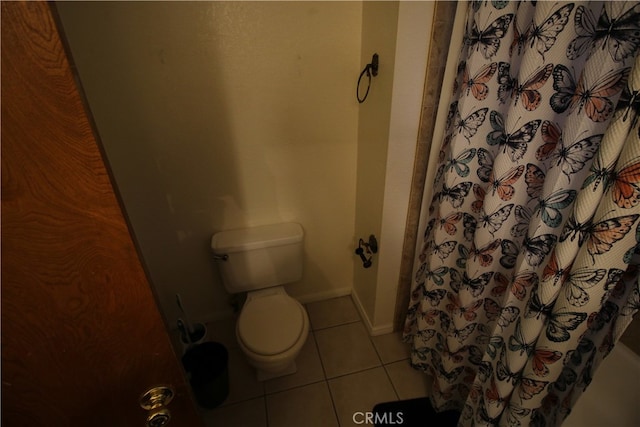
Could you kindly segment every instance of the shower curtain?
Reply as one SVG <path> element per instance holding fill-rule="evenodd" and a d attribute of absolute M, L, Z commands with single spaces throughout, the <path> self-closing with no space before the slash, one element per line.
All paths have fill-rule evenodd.
<path fill-rule="evenodd" d="M 468 4 L 466 28 L 443 141 L 440 149 L 432 200 L 421 231 L 422 247 L 418 254 L 403 338 L 411 344 L 411 364 L 434 377 L 431 400 L 436 410 L 461 410 L 460 425 L 560 425 L 581 393 L 589 385 L 595 369 L 612 348 L 640 306 L 638 271 L 640 244 L 640 58 L 640 2 L 533 2 L 475 1 Z"/>

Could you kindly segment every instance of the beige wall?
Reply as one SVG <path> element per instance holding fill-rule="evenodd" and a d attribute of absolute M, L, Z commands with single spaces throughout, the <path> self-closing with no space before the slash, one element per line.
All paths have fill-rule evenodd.
<path fill-rule="evenodd" d="M 403 250 L 405 246 L 406 232 L 412 227 L 408 223 L 410 200 L 421 113 L 423 106 L 423 91 L 434 84 L 426 81 L 427 62 L 431 48 L 435 7 L 435 2 L 400 2 L 399 6 L 393 91 L 391 110 L 382 218 L 381 238 L 384 242 L 380 252 L 380 266 L 378 271 L 376 297 L 376 309 L 372 328 L 374 333 L 380 334 L 392 332 L 397 290 L 399 286 L 401 266 L 406 255 Z"/>
<path fill-rule="evenodd" d="M 374 79 L 371 97 L 361 106 L 359 120 L 358 167 L 356 209 L 356 234 L 366 240 L 371 233 L 377 236 L 380 249 L 371 268 L 364 269 L 361 262 L 356 261 L 354 271 L 353 297 L 364 318 L 370 333 L 375 335 L 391 332 L 393 328 L 393 319 L 404 244 L 412 176 L 422 107 L 422 97 L 434 9 L 434 2 L 365 2 L 363 7 L 362 56 L 363 64 L 369 61 L 372 51 L 380 53 L 380 75 Z"/>
<path fill-rule="evenodd" d="M 368 241 L 369 235 L 374 234 L 379 240 L 382 223 L 382 206 L 384 197 L 385 175 L 387 159 L 387 146 L 389 139 L 389 132 L 398 14 L 398 2 L 364 2 L 362 17 L 362 48 L 360 62 L 360 70 L 371 61 L 373 53 L 379 53 L 379 75 L 373 78 L 369 95 L 366 100 L 360 107 L 358 122 L 357 184 L 355 223 L 356 239 L 354 243 L 354 250 L 357 245 L 358 237 Z M 374 320 L 378 267 L 379 269 L 379 255 L 374 255 L 372 267 L 365 269 L 360 259 L 354 257 L 353 290 L 358 304 L 368 319 Z M 361 94 L 366 90 L 366 84 L 362 83 Z"/>
<path fill-rule="evenodd" d="M 288 221 L 300 222 L 306 231 L 306 260 L 304 280 L 288 287 L 291 294 L 307 301 L 351 292 L 353 278 L 353 249 L 356 200 L 356 182 L 367 192 L 380 192 L 380 177 L 356 179 L 356 167 L 384 169 L 384 157 L 357 163 L 358 105 L 355 99 L 355 84 L 361 60 L 362 3 L 358 2 L 95 2 L 79 3 L 58 3 L 61 19 L 109 161 L 165 315 L 172 321 L 177 317 L 174 294 L 180 292 L 193 317 L 203 320 L 229 311 L 228 299 L 210 259 L 209 239 L 218 230 Z M 391 70 L 386 67 L 386 51 L 394 46 L 383 46 L 381 73 L 369 97 L 385 97 L 381 110 L 388 110 Z M 370 193 L 371 200 L 381 204 L 381 195 Z M 377 205 L 371 214 L 380 218 L 381 205 Z"/>

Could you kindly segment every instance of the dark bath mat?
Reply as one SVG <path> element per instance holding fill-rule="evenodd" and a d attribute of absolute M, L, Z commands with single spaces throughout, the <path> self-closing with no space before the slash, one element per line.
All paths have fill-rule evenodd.
<path fill-rule="evenodd" d="M 438 413 L 433 409 L 429 399 L 427 397 L 376 404 L 373 410 L 373 420 L 376 427 L 391 426 L 416 427 L 455 427 L 460 416 L 460 412 L 451 410 Z"/>

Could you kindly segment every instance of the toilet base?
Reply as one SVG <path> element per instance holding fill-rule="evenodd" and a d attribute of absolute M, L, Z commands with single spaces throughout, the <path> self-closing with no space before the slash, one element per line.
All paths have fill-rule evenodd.
<path fill-rule="evenodd" d="M 295 361 L 288 365 L 285 369 L 276 371 L 277 372 L 266 371 L 256 368 L 257 374 L 257 380 L 262 382 L 268 380 L 279 377 L 293 374 L 297 372 L 297 367 Z"/>

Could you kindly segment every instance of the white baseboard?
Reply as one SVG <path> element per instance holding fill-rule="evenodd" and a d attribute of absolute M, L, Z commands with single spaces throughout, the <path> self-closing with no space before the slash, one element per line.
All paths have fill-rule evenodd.
<path fill-rule="evenodd" d="M 355 290 L 349 287 L 344 287 L 315 293 L 298 296 L 294 296 L 300 303 L 305 304 L 321 301 L 333 298 L 341 297 L 350 295 L 370 336 L 375 336 L 387 334 L 393 332 L 393 323 L 373 326 Z M 234 317 L 234 311 L 230 308 L 224 311 L 212 312 L 198 319 L 201 323 L 211 323 L 222 320 Z M 178 330 L 173 324 L 170 330 L 176 331 Z"/>
<path fill-rule="evenodd" d="M 352 299 L 356 307 L 359 312 L 365 326 L 370 336 L 375 336 L 387 334 L 393 332 L 393 324 L 381 325 L 373 326 L 359 298 L 354 288 L 351 294 Z"/>
<path fill-rule="evenodd" d="M 311 303 L 344 296 L 350 295 L 353 289 L 349 287 L 335 289 L 309 294 L 298 296 L 294 296 L 294 298 L 303 304 Z M 198 318 L 198 321 L 204 323 L 210 323 L 226 319 L 232 318 L 234 314 L 233 310 L 230 306 L 229 308 L 221 311 L 207 313 L 207 314 Z M 173 325 L 170 329 L 177 330 L 177 326 Z"/>
<path fill-rule="evenodd" d="M 377 326 L 373 328 L 369 332 L 371 336 L 375 336 L 389 334 L 393 332 L 394 332 L 393 324 L 386 324 L 388 325 L 383 325 Z"/>
<path fill-rule="evenodd" d="M 300 295 L 291 295 L 297 299 L 301 304 L 306 304 L 344 296 L 350 295 L 352 292 L 352 287 L 345 287 L 343 288 L 333 289 L 325 291 L 310 294 Z"/>

